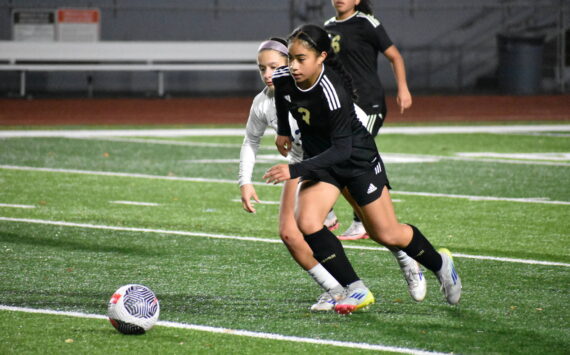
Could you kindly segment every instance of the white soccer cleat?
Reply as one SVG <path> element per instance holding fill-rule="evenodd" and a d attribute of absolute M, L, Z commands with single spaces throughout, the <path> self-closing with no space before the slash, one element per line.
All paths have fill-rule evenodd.
<path fill-rule="evenodd" d="M 374 296 L 369 289 L 359 282 L 360 285 L 356 287 L 351 287 L 347 288 L 346 292 L 346 296 L 342 299 L 338 300 L 334 308 L 337 313 L 345 315 L 350 314 L 356 311 L 367 307 L 375 302 Z"/>
<path fill-rule="evenodd" d="M 324 293 L 320 295 L 316 303 L 311 306 L 309 310 L 317 312 L 324 311 L 332 311 L 336 305 L 336 301 L 332 295 L 328 292 L 324 292 Z"/>
<path fill-rule="evenodd" d="M 406 281 L 408 285 L 408 291 L 410 295 L 416 302 L 420 302 L 424 300 L 427 291 L 426 282 L 425 278 L 419 264 L 414 260 L 410 258 L 409 262 L 405 263 L 400 263 L 400 267 Z"/>
<path fill-rule="evenodd" d="M 338 239 L 343 240 L 351 240 L 364 239 L 368 239 L 369 237 L 364 227 L 362 222 L 354 221 L 353 221 L 351 225 L 349 227 L 342 235 L 338 236 Z"/>
<path fill-rule="evenodd" d="M 338 229 L 339 225 L 340 225 L 336 216 L 333 210 L 331 210 L 328 214 L 324 222 L 324 225 L 331 231 Z"/>
<path fill-rule="evenodd" d="M 435 273 L 441 285 L 441 289 L 448 302 L 453 305 L 458 304 L 461 296 L 462 285 L 460 278 L 455 269 L 453 260 L 450 251 L 444 247 L 438 250 L 442 258 L 442 265 L 441 270 Z"/>

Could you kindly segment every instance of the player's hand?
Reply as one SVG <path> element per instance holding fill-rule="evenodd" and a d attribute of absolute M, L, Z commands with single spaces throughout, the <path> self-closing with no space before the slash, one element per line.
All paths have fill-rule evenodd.
<path fill-rule="evenodd" d="M 267 170 L 263 177 L 266 181 L 267 184 L 271 183 L 275 184 L 291 179 L 289 168 L 288 164 L 279 164 L 274 166 Z"/>
<path fill-rule="evenodd" d="M 277 135 L 275 139 L 275 144 L 279 152 L 282 156 L 286 157 L 289 151 L 291 150 L 292 146 L 292 140 L 290 136 L 283 136 Z"/>
<path fill-rule="evenodd" d="M 401 89 L 403 90 L 398 90 L 397 101 L 397 103 L 400 109 L 400 113 L 403 114 L 405 109 L 409 109 L 412 105 L 412 98 L 410 93 L 408 89 Z"/>
<path fill-rule="evenodd" d="M 256 211 L 253 204 L 251 200 L 253 198 L 256 202 L 260 202 L 255 190 L 252 184 L 245 184 L 240 187 L 241 192 L 241 196 L 242 206 L 244 210 L 250 213 L 255 213 Z"/>

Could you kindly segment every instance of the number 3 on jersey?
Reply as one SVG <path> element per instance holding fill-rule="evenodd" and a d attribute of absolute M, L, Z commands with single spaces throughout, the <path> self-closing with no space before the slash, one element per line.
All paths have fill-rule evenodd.
<path fill-rule="evenodd" d="M 299 107 L 297 111 L 302 115 L 302 118 L 304 122 L 308 125 L 310 125 L 310 111 L 307 109 L 303 107 Z"/>

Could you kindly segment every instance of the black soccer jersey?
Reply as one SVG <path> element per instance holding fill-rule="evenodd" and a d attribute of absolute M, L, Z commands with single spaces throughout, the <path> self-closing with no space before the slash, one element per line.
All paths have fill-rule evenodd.
<path fill-rule="evenodd" d="M 311 88 L 304 90 L 299 88 L 291 75 L 287 66 L 278 68 L 273 75 L 278 123 L 278 134 L 286 136 L 290 135 L 288 116 L 289 111 L 297 122 L 301 132 L 304 160 L 300 163 L 290 165 L 291 178 L 307 175 L 313 170 L 324 169 L 331 169 L 337 174 L 344 177 L 352 177 L 360 175 L 369 171 L 378 154 L 374 140 L 356 116 L 352 99 L 347 93 L 343 85 L 343 81 L 337 73 L 323 65 L 323 70 L 315 83 Z"/>
<path fill-rule="evenodd" d="M 384 90 L 377 73 L 377 62 L 378 52 L 382 53 L 393 44 L 379 20 L 372 16 L 357 11 L 353 16 L 344 20 L 338 20 L 334 17 L 325 22 L 325 28 L 331 35 L 333 48 L 340 58 L 347 71 L 351 74 L 358 97 L 357 104 L 366 111 L 375 105 L 384 105 Z"/>

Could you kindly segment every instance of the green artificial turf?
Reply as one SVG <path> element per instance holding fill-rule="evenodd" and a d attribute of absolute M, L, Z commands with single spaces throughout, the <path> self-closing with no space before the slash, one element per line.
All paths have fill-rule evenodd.
<path fill-rule="evenodd" d="M 501 353 L 565 353 L 570 345 L 570 265 L 568 165 L 514 164 L 493 161 L 444 159 L 430 163 L 387 163 L 398 218 L 420 227 L 436 247 L 448 247 L 454 253 L 483 257 L 479 259 L 456 256 L 455 261 L 464 286 L 461 304 L 453 307 L 444 302 L 435 277 L 427 272 L 428 296 L 423 303 L 412 302 L 394 258 L 386 251 L 365 247 L 380 247 L 370 240 L 345 242 L 349 258 L 378 300 L 370 309 L 344 317 L 333 313 L 314 314 L 307 310 L 321 292 L 305 272 L 296 265 L 277 236 L 278 205 L 258 205 L 256 215 L 245 214 L 238 202 L 237 163 L 187 163 L 193 159 L 239 159 L 240 137 L 178 137 L 162 141 L 223 143 L 231 146 L 209 147 L 174 145 L 138 142 L 56 138 L 14 138 L 0 140 L 0 204 L 30 205 L 35 208 L 19 208 L 0 205 L 0 305 L 105 315 L 107 301 L 117 287 L 129 283 L 142 283 L 154 290 L 161 303 L 161 320 L 191 324 L 345 342 L 357 342 L 431 351 L 476 354 Z M 143 336 L 122 336 L 106 321 L 0 310 L 0 353 L 108 353 L 112 352 L 169 353 L 359 353 L 359 349 L 212 333 L 158 326 Z M 384 152 L 455 157 L 458 152 L 569 153 L 568 137 L 479 134 L 446 135 L 385 135 L 377 138 Z M 278 201 L 281 192 L 278 186 L 255 186 L 261 200 Z M 334 207 L 342 223 L 339 232 L 349 225 L 352 212 L 342 199 Z M 478 201 L 449 195 L 492 196 L 496 201 Z M 154 206 L 123 205 L 112 201 L 136 201 L 158 204 Z M 260 154 L 275 155 L 268 137 Z M 270 164 L 256 166 L 256 180 Z M 96 174 L 101 171 L 126 174 L 122 176 Z M 535 199 L 522 203 L 504 198 Z M 558 262 L 562 265 L 541 265 L 536 262 Z M 199 182 L 182 179 L 191 177 L 207 179 Z M 513 262 L 512 258 L 526 259 L 531 263 Z M 539 203 L 541 199 L 559 204 Z M 59 170 L 33 170 L 39 167 Z M 440 194 L 421 196 L 415 193 Z"/>

